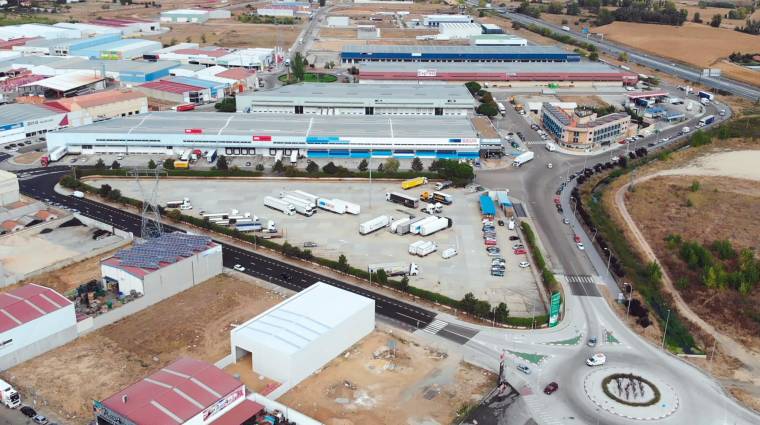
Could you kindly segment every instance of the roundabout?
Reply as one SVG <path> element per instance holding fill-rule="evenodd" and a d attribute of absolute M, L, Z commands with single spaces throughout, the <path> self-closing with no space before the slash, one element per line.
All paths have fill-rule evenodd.
<path fill-rule="evenodd" d="M 584 390 L 588 398 L 599 408 L 609 413 L 622 417 L 635 420 L 654 420 L 666 418 L 674 413 L 679 408 L 679 400 L 674 388 L 656 377 L 643 374 L 636 374 L 627 369 L 619 368 L 603 368 L 593 370 L 587 374 L 584 380 Z"/>

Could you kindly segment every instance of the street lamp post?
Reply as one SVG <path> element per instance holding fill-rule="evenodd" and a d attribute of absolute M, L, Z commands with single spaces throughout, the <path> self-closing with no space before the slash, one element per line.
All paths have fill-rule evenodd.
<path fill-rule="evenodd" d="M 661 347 L 662 348 L 664 349 L 664 345 L 666 337 L 669 320 L 671 310 L 669 309 L 668 308 L 666 322 L 663 337 Z"/>
<path fill-rule="evenodd" d="M 592 246 L 595 240 L 595 237 L 597 234 L 598 229 L 595 226 L 594 231 L 591 242 Z"/>
<path fill-rule="evenodd" d="M 628 318 L 630 310 L 630 306 L 632 298 L 633 289 L 633 285 L 631 283 L 625 282 L 623 283 L 624 287 L 627 285 L 631 287 L 630 292 L 628 298 L 628 302 L 626 315 L 626 319 Z"/>
<path fill-rule="evenodd" d="M 608 258 L 607 266 L 606 267 L 607 273 L 609 273 L 609 269 L 612 255 L 610 250 L 609 249 L 605 247 L 604 250 L 605 251 L 607 252 Z"/>

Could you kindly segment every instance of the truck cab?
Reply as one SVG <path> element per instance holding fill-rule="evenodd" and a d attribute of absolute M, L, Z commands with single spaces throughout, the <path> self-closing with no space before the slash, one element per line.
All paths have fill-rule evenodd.
<path fill-rule="evenodd" d="M 0 399 L 5 406 L 9 408 L 15 408 L 21 406 L 21 401 L 19 393 L 8 383 L 0 379 Z"/>

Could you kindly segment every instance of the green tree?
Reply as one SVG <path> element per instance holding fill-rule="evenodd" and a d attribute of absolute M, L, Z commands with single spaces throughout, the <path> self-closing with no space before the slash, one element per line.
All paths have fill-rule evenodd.
<path fill-rule="evenodd" d="M 350 267 L 347 260 L 346 256 L 342 253 L 339 257 L 338 261 L 339 269 L 343 271 L 347 271 Z"/>
<path fill-rule="evenodd" d="M 383 269 L 379 269 L 376 274 L 377 279 L 377 283 L 384 285 L 388 283 L 388 277 L 386 271 Z"/>
<path fill-rule="evenodd" d="M 367 171 L 369 165 L 367 159 L 361 159 L 363 160 L 359 163 L 358 168 L 359 171 L 363 172 Z"/>
<path fill-rule="evenodd" d="M 400 164 L 398 160 L 394 158 L 389 158 L 387 159 L 386 159 L 384 168 L 387 172 L 392 173 L 393 173 L 397 172 L 400 166 Z"/>
<path fill-rule="evenodd" d="M 694 23 L 703 23 L 703 20 L 701 19 L 701 15 L 699 12 L 695 12 L 692 19 Z"/>
<path fill-rule="evenodd" d="M 499 114 L 498 108 L 495 104 L 491 103 L 481 103 L 476 110 L 479 114 L 491 117 L 493 117 Z"/>
<path fill-rule="evenodd" d="M 310 161 L 312 162 L 309 162 L 306 168 L 307 173 L 311 174 L 313 175 L 318 173 L 319 171 L 319 166 L 314 161 Z"/>
<path fill-rule="evenodd" d="M 234 98 L 230 97 L 225 97 L 214 105 L 215 109 L 219 112 L 231 113 L 236 112 L 236 103 Z"/>
<path fill-rule="evenodd" d="M 106 167 L 106 166 L 102 158 L 99 158 L 95 165 L 95 168 L 98 169 L 105 169 Z"/>
<path fill-rule="evenodd" d="M 112 187 L 110 185 L 106 184 L 102 184 L 98 190 L 98 194 L 103 197 L 107 197 L 110 192 L 112 191 Z"/>
<path fill-rule="evenodd" d="M 699 181 L 695 180 L 691 183 L 690 189 L 692 192 L 696 192 L 699 191 L 701 186 L 700 185 Z"/>
<path fill-rule="evenodd" d="M 598 61 L 599 59 L 599 54 L 596 52 L 594 51 L 589 54 L 588 59 L 591 61 Z"/>
<path fill-rule="evenodd" d="M 120 164 L 118 161 L 114 160 L 111 165 L 111 169 L 112 169 L 116 170 L 120 168 L 121 165 Z"/>
<path fill-rule="evenodd" d="M 403 277 L 400 282 L 399 287 L 399 289 L 406 292 L 409 288 L 409 279 L 407 276 L 403 276 Z"/>
<path fill-rule="evenodd" d="M 119 201 L 122 197 L 121 193 L 119 189 L 112 189 L 106 196 L 107 199 L 113 201 Z"/>
<path fill-rule="evenodd" d="M 175 168 L 174 165 L 174 160 L 170 158 L 168 158 L 164 160 L 163 164 L 163 168 L 167 170 L 172 170 Z"/>
<path fill-rule="evenodd" d="M 615 21 L 615 17 L 612 12 L 605 8 L 601 8 L 598 13 L 595 22 L 597 26 L 601 26 L 609 24 Z"/>
<path fill-rule="evenodd" d="M 478 300 L 477 299 L 472 292 L 468 292 L 460 301 L 460 309 L 466 312 L 470 313 L 474 313 L 476 306 Z"/>
<path fill-rule="evenodd" d="M 152 159 L 150 159 L 148 164 L 148 168 L 151 169 L 156 169 L 158 166 L 154 160 Z"/>
<path fill-rule="evenodd" d="M 474 95 L 479 92 L 482 88 L 482 87 L 479 83 L 474 81 L 470 81 L 470 82 L 465 83 L 465 87 L 469 90 L 472 95 Z"/>
<path fill-rule="evenodd" d="M 563 4 L 555 1 L 550 3 L 546 10 L 548 14 L 562 14 L 563 10 Z"/>
<path fill-rule="evenodd" d="M 384 167 L 383 163 L 380 163 L 377 168 L 377 171 L 381 173 L 384 172 Z"/>
<path fill-rule="evenodd" d="M 509 309 L 508 309 L 506 304 L 502 302 L 503 303 L 499 303 L 495 310 L 495 319 L 497 322 L 504 323 L 506 322 L 509 316 Z"/>
<path fill-rule="evenodd" d="M 483 103 L 495 103 L 495 101 L 492 94 L 488 91 L 485 91 L 481 97 L 480 101 Z"/>
<path fill-rule="evenodd" d="M 297 82 L 304 80 L 305 74 L 305 67 L 304 60 L 300 52 L 296 52 L 296 53 L 292 61 L 291 60 L 290 68 L 293 80 Z"/>
<path fill-rule="evenodd" d="M 221 155 L 217 157 L 216 168 L 219 170 L 228 170 L 229 167 L 228 162 L 226 157 L 227 156 Z"/>
<path fill-rule="evenodd" d="M 580 8 L 577 2 L 571 2 L 567 4 L 566 9 L 566 13 L 567 15 L 576 16 L 580 14 Z"/>
<path fill-rule="evenodd" d="M 322 171 L 327 174 L 333 175 L 337 173 L 338 169 L 338 168 L 332 161 L 322 166 Z"/>
<path fill-rule="evenodd" d="M 272 172 L 277 173 L 281 173 L 284 171 L 284 167 L 282 162 L 281 160 L 277 160 L 274 164 L 272 168 Z"/>
<path fill-rule="evenodd" d="M 717 28 L 720 27 L 722 20 L 722 16 L 719 14 L 714 14 L 710 22 L 710 26 Z"/>
<path fill-rule="evenodd" d="M 627 62 L 629 61 L 629 57 L 627 53 L 628 52 L 621 52 L 619 56 L 618 55 L 618 60 L 622 61 L 623 62 Z"/>
<path fill-rule="evenodd" d="M 419 157 L 415 157 L 412 161 L 411 166 L 412 171 L 420 172 L 424 170 L 424 166 L 422 162 Z"/>
<path fill-rule="evenodd" d="M 259 172 L 263 172 L 265 169 L 264 165 L 260 163 L 255 166 L 255 170 Z"/>

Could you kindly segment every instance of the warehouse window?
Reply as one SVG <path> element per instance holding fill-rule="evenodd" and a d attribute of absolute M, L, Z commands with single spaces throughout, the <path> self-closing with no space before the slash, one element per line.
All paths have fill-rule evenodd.
<path fill-rule="evenodd" d="M 12 344 L 13 340 L 14 339 L 7 339 L 9 340 L 5 340 L 1 342 L 0 343 L 0 349 L 2 349 Z"/>

